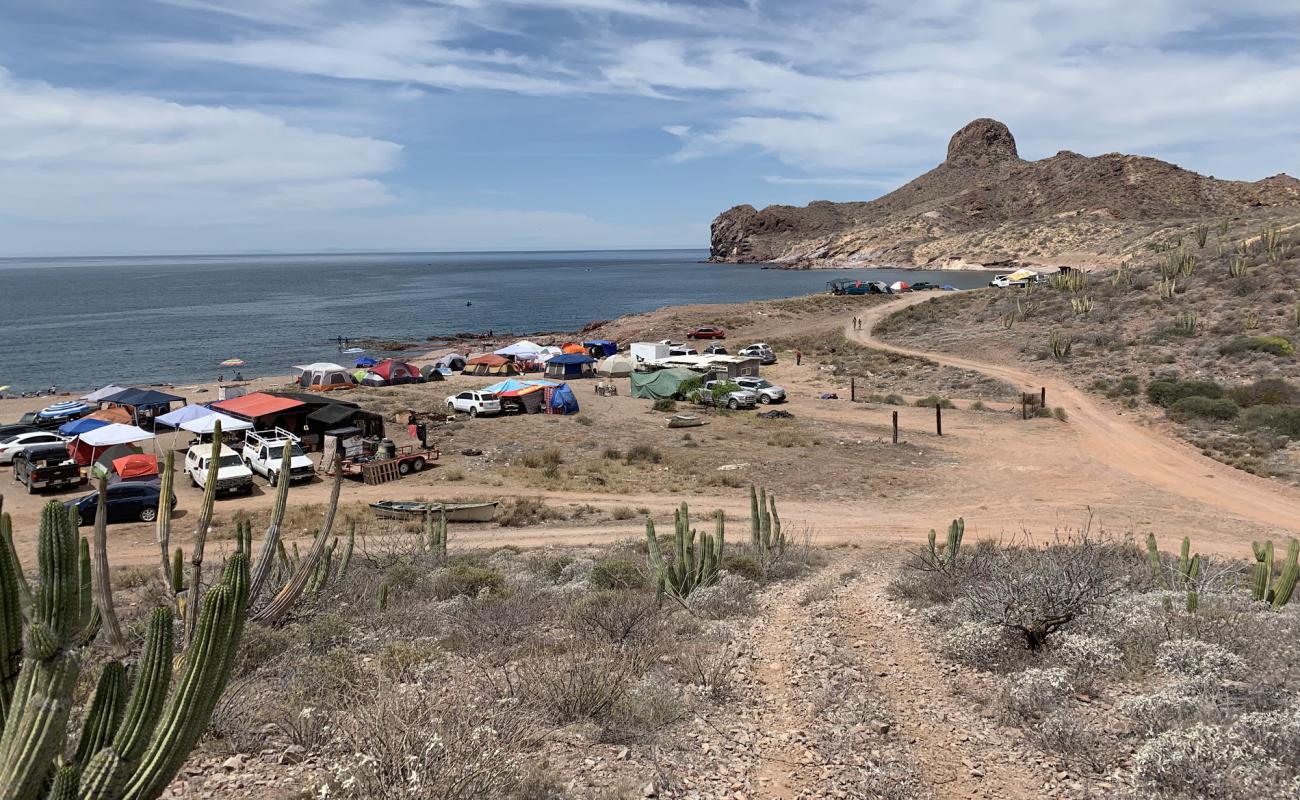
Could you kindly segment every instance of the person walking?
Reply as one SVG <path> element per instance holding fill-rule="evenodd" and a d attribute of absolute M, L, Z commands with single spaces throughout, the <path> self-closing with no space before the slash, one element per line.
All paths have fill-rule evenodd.
<path fill-rule="evenodd" d="M 796 366 L 801 365 L 802 353 L 800 349 L 796 349 L 794 352 L 795 356 L 795 360 Z"/>

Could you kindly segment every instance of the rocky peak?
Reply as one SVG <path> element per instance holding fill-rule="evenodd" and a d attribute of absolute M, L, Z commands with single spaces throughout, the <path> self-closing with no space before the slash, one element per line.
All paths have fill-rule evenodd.
<path fill-rule="evenodd" d="M 1018 153 L 1013 135 L 1005 124 L 991 118 L 980 118 L 969 123 L 953 135 L 948 146 L 946 164 L 953 165 L 986 166 L 1000 162 L 1018 160 Z"/>

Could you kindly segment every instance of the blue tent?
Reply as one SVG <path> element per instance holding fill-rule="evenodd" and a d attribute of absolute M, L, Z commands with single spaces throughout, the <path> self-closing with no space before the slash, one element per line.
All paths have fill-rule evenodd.
<path fill-rule="evenodd" d="M 579 405 L 573 392 L 567 384 L 562 384 L 556 387 L 552 393 L 550 407 L 553 413 L 572 414 L 579 412 Z"/>
<path fill-rule="evenodd" d="M 111 424 L 106 420 L 86 418 L 81 418 L 76 420 L 66 423 L 59 427 L 59 433 L 66 436 L 78 436 L 84 433 Z"/>
<path fill-rule="evenodd" d="M 560 379 L 589 377 L 594 374 L 593 366 L 596 360 L 587 355 L 576 353 L 570 353 L 554 356 L 545 363 L 545 377 Z"/>
<path fill-rule="evenodd" d="M 616 343 L 610 340 L 601 339 L 582 342 L 584 346 L 590 354 L 597 357 L 604 357 L 613 355 L 617 353 L 617 347 Z"/>
<path fill-rule="evenodd" d="M 379 363 L 376 359 L 368 356 L 361 356 L 355 362 L 355 367 L 364 368 L 374 366 Z"/>

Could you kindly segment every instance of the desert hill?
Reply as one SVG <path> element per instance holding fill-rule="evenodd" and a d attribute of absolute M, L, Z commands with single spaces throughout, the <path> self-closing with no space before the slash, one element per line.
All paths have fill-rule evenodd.
<path fill-rule="evenodd" d="M 721 213 L 712 223 L 711 260 L 734 262 L 780 262 L 792 266 L 854 266 L 871 263 L 923 266 L 1069 264 L 1083 267 L 1111 264 L 1153 242 L 1169 239 L 1210 220 L 1247 218 L 1300 220 L 1300 181 L 1284 174 L 1253 182 L 1219 180 L 1152 158 L 1114 153 L 1090 157 L 1067 151 L 1035 162 L 1020 159 L 1011 130 L 994 119 L 976 119 L 951 137 L 945 162 L 896 190 L 870 202 L 814 202 L 805 207 L 772 206 L 759 210 L 744 204 Z"/>

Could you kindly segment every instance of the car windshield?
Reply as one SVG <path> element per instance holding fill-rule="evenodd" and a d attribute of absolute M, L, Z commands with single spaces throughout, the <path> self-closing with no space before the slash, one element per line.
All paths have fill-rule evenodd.
<path fill-rule="evenodd" d="M 773 385 L 765 379 L 748 380 L 743 385 L 749 388 L 760 389 L 771 388 Z"/>
<path fill-rule="evenodd" d="M 228 455 L 220 457 L 219 461 L 219 468 L 234 467 L 244 466 L 243 463 L 239 456 L 235 455 Z"/>

